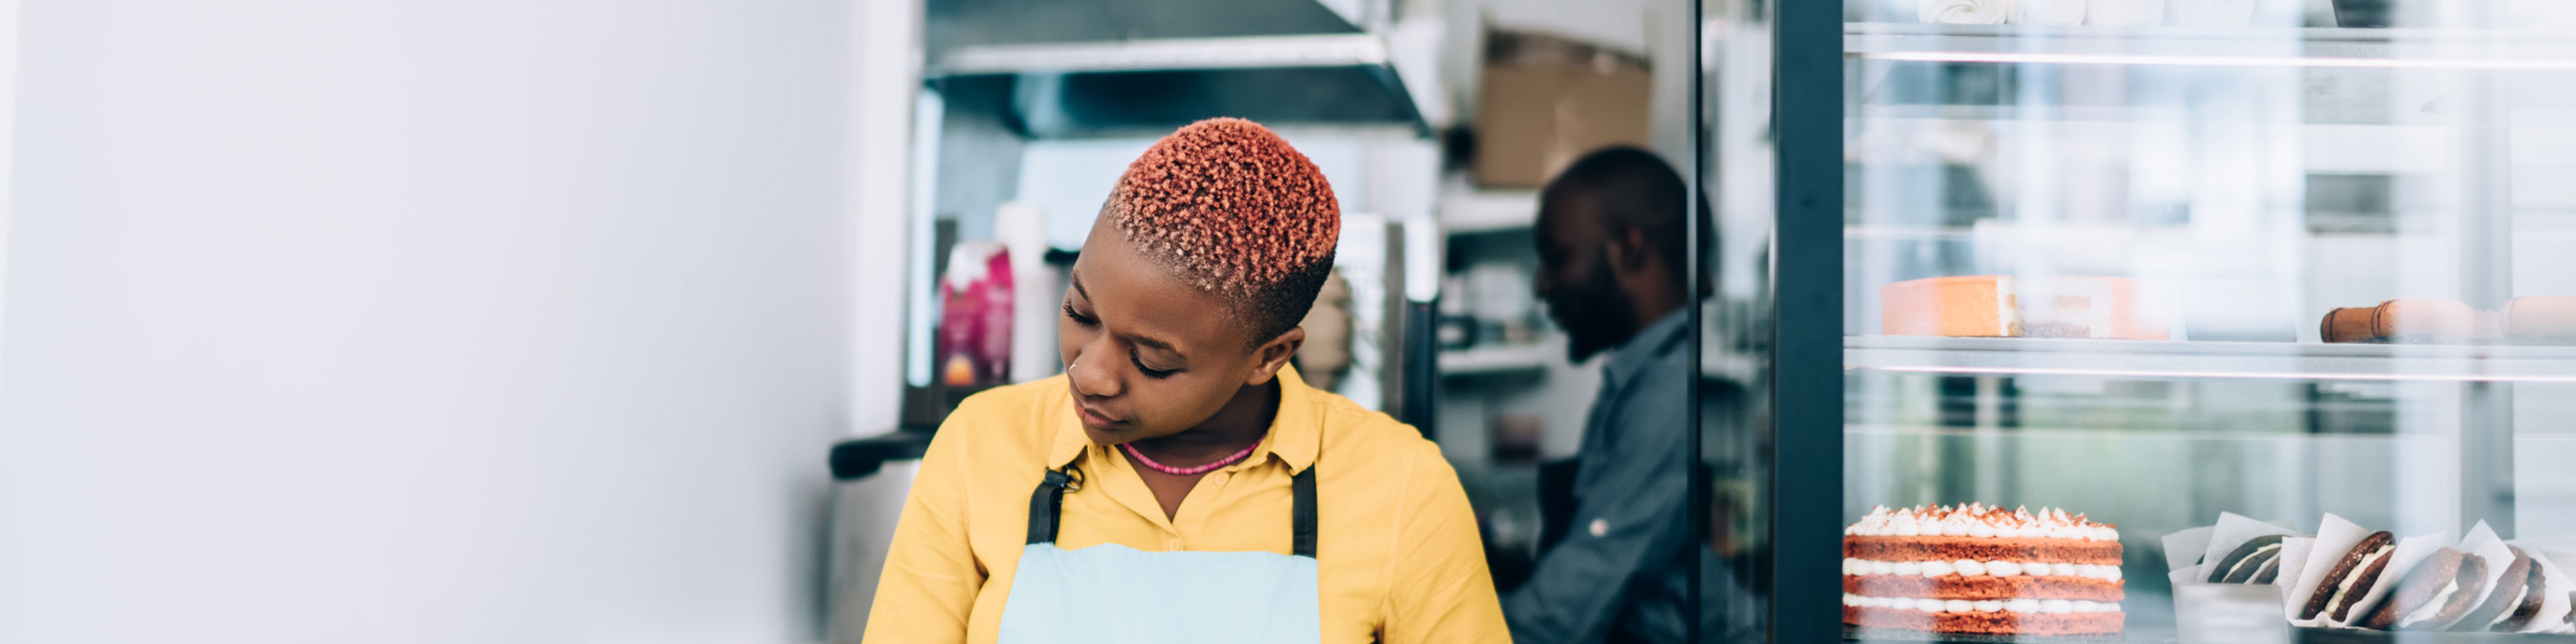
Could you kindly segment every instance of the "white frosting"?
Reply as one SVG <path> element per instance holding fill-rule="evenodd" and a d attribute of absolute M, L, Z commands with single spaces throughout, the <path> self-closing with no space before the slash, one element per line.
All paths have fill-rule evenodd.
<path fill-rule="evenodd" d="M 2072 515 L 2059 508 L 2044 508 L 2034 514 L 2023 507 L 2012 512 L 1972 502 L 1963 506 L 1921 506 L 1891 510 L 1881 505 L 1845 530 L 1846 536 L 1931 536 L 1985 538 L 2054 538 L 2093 541 L 2118 541 L 2118 535 L 2111 525 L 2088 521 L 2084 515 Z"/>
<path fill-rule="evenodd" d="M 1986 568 L 1984 564 L 1976 561 L 1963 559 L 1952 562 L 1952 566 L 1960 576 L 1983 576 L 1987 574 Z"/>
<path fill-rule="evenodd" d="M 2115 581 L 2122 580 L 2121 569 L 2118 565 L 1996 561 L 1979 562 L 1971 560 L 1944 561 L 1896 562 L 1847 558 L 1843 562 L 1844 574 L 1858 576 L 1888 575 L 1938 577 L 1950 575 L 2012 577 L 2026 574 L 2039 576 L 2077 577 Z"/>
<path fill-rule="evenodd" d="M 2505 605 L 2510 606 L 2518 606 L 2524 602 L 2532 584 L 2525 582 L 2514 584 L 2514 591 L 2509 597 L 2510 601 Z M 2516 611 L 2512 610 L 2506 610 L 2490 620 L 2486 626 L 2491 628 L 2510 619 Z"/>
<path fill-rule="evenodd" d="M 2397 622 L 2396 627 L 2403 628 L 2433 619 L 2448 602 L 2455 596 L 2459 589 L 2458 580 L 2455 578 L 2449 582 L 2433 597 L 2423 605 L 2404 616 Z"/>
<path fill-rule="evenodd" d="M 2108 602 L 2018 599 L 2008 600 L 1945 600 L 1921 598 L 1887 597 L 1875 597 L 1846 593 L 1843 597 L 1843 605 L 1853 607 L 1882 608 L 1955 613 L 1980 612 L 1986 613 L 2007 612 L 2068 614 L 2077 613 L 2122 613 L 2120 604 Z"/>
<path fill-rule="evenodd" d="M 2381 547 L 2365 557 L 2342 579 L 2336 584 L 2336 590 L 2325 605 L 2322 612 L 2325 617 L 2331 618 L 2336 606 L 2342 603 L 2346 595 L 2352 590 L 2355 583 L 2371 565 L 2375 561 L 2389 554 L 2394 549 L 2394 545 Z"/>

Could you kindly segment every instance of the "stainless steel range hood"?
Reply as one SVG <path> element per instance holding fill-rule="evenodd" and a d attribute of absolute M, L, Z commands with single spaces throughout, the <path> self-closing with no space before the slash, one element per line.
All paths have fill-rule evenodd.
<path fill-rule="evenodd" d="M 1418 111 L 1391 62 L 1385 36 L 1368 27 L 1388 24 L 1386 6 L 1377 0 L 928 0 L 924 33 L 927 52 L 925 79 L 935 87 L 945 83 L 1010 83 L 1006 118 L 1027 137 L 1056 138 L 1160 133 L 1201 118 L 1232 115 L 1277 124 L 1405 126 L 1427 134 Z"/>

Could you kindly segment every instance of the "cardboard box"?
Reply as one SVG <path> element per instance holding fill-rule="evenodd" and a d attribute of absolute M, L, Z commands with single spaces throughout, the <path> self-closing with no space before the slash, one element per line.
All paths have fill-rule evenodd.
<path fill-rule="evenodd" d="M 1535 189 L 1585 153 L 1610 145 L 1646 146 L 1652 75 L 1643 59 L 1552 36 L 1498 31 L 1489 36 L 1476 117 L 1474 175 L 1480 186 Z"/>

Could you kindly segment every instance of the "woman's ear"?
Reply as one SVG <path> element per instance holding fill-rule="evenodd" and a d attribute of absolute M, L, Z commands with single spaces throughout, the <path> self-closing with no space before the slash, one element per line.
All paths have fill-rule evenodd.
<path fill-rule="evenodd" d="M 1266 384 L 1280 371 L 1284 369 L 1302 346 L 1306 336 L 1303 327 L 1294 327 L 1265 343 L 1255 350 L 1256 363 L 1246 383 L 1248 387 Z"/>

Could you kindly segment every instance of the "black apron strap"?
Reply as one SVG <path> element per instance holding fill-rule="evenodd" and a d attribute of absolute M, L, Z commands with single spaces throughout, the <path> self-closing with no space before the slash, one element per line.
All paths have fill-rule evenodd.
<path fill-rule="evenodd" d="M 1058 470 L 1049 470 L 1034 491 L 1030 502 L 1026 544 L 1055 543 L 1060 526 L 1062 495 L 1069 490 L 1079 490 L 1083 480 L 1080 470 L 1071 465 Z"/>
<path fill-rule="evenodd" d="M 1049 470 L 1033 492 L 1030 504 L 1026 544 L 1055 543 L 1060 528 L 1062 496 L 1067 491 L 1080 489 L 1083 480 L 1079 469 L 1069 465 L 1061 470 Z M 1316 558 L 1317 525 L 1315 469 L 1311 466 L 1292 477 L 1293 509 L 1292 529 L 1293 555 Z"/>
<path fill-rule="evenodd" d="M 1305 470 L 1294 475 L 1292 484 L 1294 500 L 1293 513 L 1293 555 L 1311 558 L 1316 558 L 1317 524 L 1315 467 L 1311 465 Z"/>

